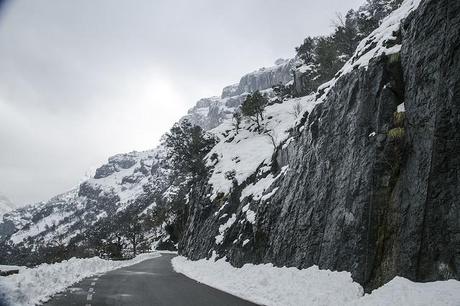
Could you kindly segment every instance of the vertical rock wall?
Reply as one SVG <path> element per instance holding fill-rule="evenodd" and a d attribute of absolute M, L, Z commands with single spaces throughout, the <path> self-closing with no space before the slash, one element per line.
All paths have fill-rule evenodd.
<path fill-rule="evenodd" d="M 288 165 L 289 169 L 283 178 L 274 184 L 278 191 L 267 201 L 240 202 L 241 187 L 237 187 L 224 199 L 229 203 L 222 212 L 216 213 L 220 208 L 217 200 L 212 203 L 206 197 L 207 187 L 197 188 L 191 195 L 187 228 L 180 244 L 180 252 L 194 259 L 209 256 L 212 251 L 228 258 L 234 265 L 239 266 L 247 262 L 306 267 L 316 264 L 322 268 L 351 271 L 354 279 L 371 289 L 381 285 L 397 275 L 420 281 L 459 277 L 460 261 L 460 67 L 460 2 L 451 0 L 427 0 L 406 20 L 399 36 L 403 46 L 400 53 L 373 59 L 367 68 L 356 69 L 339 79 L 324 102 L 316 107 L 309 116 L 304 128 L 286 148 L 277 151 L 275 158 L 279 167 Z M 214 242 L 221 213 L 235 214 L 237 220 L 229 231 L 223 243 L 216 246 Z M 244 221 L 242 207 L 247 204 L 256 212 L 255 225 Z M 236 239 L 248 239 L 248 243 L 235 245 L 232 241 Z M 405 112 L 398 112 L 398 106 L 405 105 Z"/>

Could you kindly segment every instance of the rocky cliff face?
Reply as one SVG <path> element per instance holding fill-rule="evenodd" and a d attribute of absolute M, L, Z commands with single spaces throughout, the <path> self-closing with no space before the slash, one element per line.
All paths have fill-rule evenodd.
<path fill-rule="evenodd" d="M 407 259 L 399 260 L 398 267 L 406 274 L 424 280 L 432 280 L 453 276 L 460 277 L 460 178 L 458 174 L 460 169 L 460 73 L 460 1 L 437 0 L 424 2 L 418 11 L 410 16 L 403 26 L 403 46 L 401 54 L 404 76 L 405 100 L 407 119 L 407 158 L 400 176 L 400 186 L 396 203 L 401 214 L 400 224 L 402 228 L 398 236 L 401 246 L 401 253 L 409 255 Z"/>
<path fill-rule="evenodd" d="M 460 40 L 460 2 L 444 0 L 412 1 L 408 0 L 367 39 L 361 43 L 355 55 L 332 82 L 321 87 L 317 94 L 315 107 L 304 113 L 303 119 L 290 130 L 290 137 L 281 140 L 274 150 L 272 158 L 259 160 L 252 172 L 239 180 L 232 176 L 233 184 L 210 197 L 210 190 L 221 188 L 213 179 L 191 192 L 188 227 L 179 246 L 181 253 L 194 259 L 208 257 L 214 252 L 238 266 L 248 262 L 305 267 L 317 264 L 322 268 L 351 271 L 354 278 L 369 289 L 379 286 L 397 275 L 420 281 L 460 277 L 460 239 L 459 162 Z M 401 18 L 406 19 L 400 28 Z"/>
<path fill-rule="evenodd" d="M 228 86 L 223 89 L 220 97 L 216 97 L 204 98 L 198 101 L 194 107 L 188 111 L 188 115 L 184 116 L 192 123 L 201 127 L 205 130 L 210 130 L 218 126 L 223 123 L 225 119 L 231 119 L 233 114 L 238 106 L 240 106 L 248 94 L 257 90 L 262 91 L 268 95 L 272 95 L 271 90 L 272 86 L 280 84 L 285 85 L 293 80 L 292 71 L 294 64 L 294 59 L 288 60 L 280 59 L 276 61 L 274 66 L 261 68 L 253 72 L 246 74 L 241 78 L 239 83 Z"/>
<path fill-rule="evenodd" d="M 285 84 L 289 82 L 293 79 L 291 70 L 292 70 L 294 63 L 294 59 L 288 60 L 279 59 L 275 62 L 275 66 L 267 68 L 262 68 L 258 70 L 248 74 L 242 77 L 236 89 L 233 93 L 233 95 L 247 93 L 251 93 L 257 90 L 265 89 L 269 88 L 274 85 L 279 84 Z M 222 94 L 225 94 L 225 88 Z"/>

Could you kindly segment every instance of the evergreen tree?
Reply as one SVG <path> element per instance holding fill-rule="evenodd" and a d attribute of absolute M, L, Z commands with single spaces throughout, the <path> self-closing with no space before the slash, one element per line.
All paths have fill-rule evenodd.
<path fill-rule="evenodd" d="M 403 0 L 367 0 L 366 4 L 360 7 L 357 16 L 357 28 L 361 39 L 368 35 L 379 26 L 383 19 L 400 6 Z"/>
<path fill-rule="evenodd" d="M 328 81 L 333 78 L 337 71 L 342 67 L 343 63 L 338 56 L 338 51 L 335 44 L 333 37 L 328 36 L 326 37 L 322 37 L 318 39 L 316 50 L 316 59 L 318 68 L 318 79 L 321 84 Z"/>
<path fill-rule="evenodd" d="M 352 57 L 359 42 L 360 38 L 358 34 L 357 18 L 357 14 L 353 9 L 347 12 L 344 18 L 339 15 L 336 22 L 336 28 L 334 32 L 333 37 L 334 42 L 337 49 L 337 53 L 340 58 L 339 59 L 342 63 L 346 62 L 348 59 Z"/>
<path fill-rule="evenodd" d="M 168 156 L 175 170 L 191 174 L 195 176 L 201 176 L 206 170 L 204 159 L 205 156 L 215 144 L 215 139 L 205 132 L 201 127 L 192 125 L 188 120 L 183 120 L 180 122 L 175 124 L 168 134 L 166 135 L 165 144 L 168 149 Z"/>
<path fill-rule="evenodd" d="M 295 48 L 298 57 L 303 60 L 304 63 L 310 63 L 314 62 L 315 56 L 316 39 L 311 37 L 306 37 L 308 38 L 305 38 L 303 43 L 298 47 Z"/>
<path fill-rule="evenodd" d="M 260 125 L 263 118 L 263 113 L 265 105 L 268 103 L 268 99 L 258 91 L 255 91 L 252 95 L 248 95 L 242 105 L 241 108 L 242 115 L 246 116 L 252 119 L 257 125 L 257 129 L 260 133 Z"/>

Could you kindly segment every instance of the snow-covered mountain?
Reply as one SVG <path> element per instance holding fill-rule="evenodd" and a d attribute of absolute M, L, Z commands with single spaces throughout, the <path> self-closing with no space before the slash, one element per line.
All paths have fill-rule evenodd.
<path fill-rule="evenodd" d="M 5 196 L 0 194 L 0 219 L 4 214 L 13 210 L 16 208 L 15 204 L 9 199 Z"/>
<path fill-rule="evenodd" d="M 135 200 L 142 195 L 153 177 L 150 172 L 153 163 L 158 160 L 158 152 L 153 151 L 135 152 L 113 156 L 109 159 L 108 163 L 97 169 L 94 177 L 83 182 L 79 187 L 57 196 L 47 201 L 16 210 L 5 215 L 2 223 L 12 225 L 10 232 L 2 232 L 3 237 L 8 236 L 10 241 L 15 245 L 34 246 L 41 243 L 46 244 L 66 244 L 73 238 L 84 233 L 102 219 L 122 211 Z"/>

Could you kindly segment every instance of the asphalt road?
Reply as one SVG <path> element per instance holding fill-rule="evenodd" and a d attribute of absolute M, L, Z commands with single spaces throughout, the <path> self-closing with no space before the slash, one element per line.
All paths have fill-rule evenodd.
<path fill-rule="evenodd" d="M 176 255 L 162 254 L 162 256 L 144 261 L 135 265 L 115 270 L 99 276 L 88 278 L 76 284 L 63 293 L 57 295 L 44 305 L 51 306 L 75 305 L 84 306 L 98 306 L 102 305 L 119 306 L 123 305 L 136 306 L 217 306 L 249 306 L 254 304 L 192 280 L 181 274 L 176 273 L 172 268 L 171 259 Z"/>

